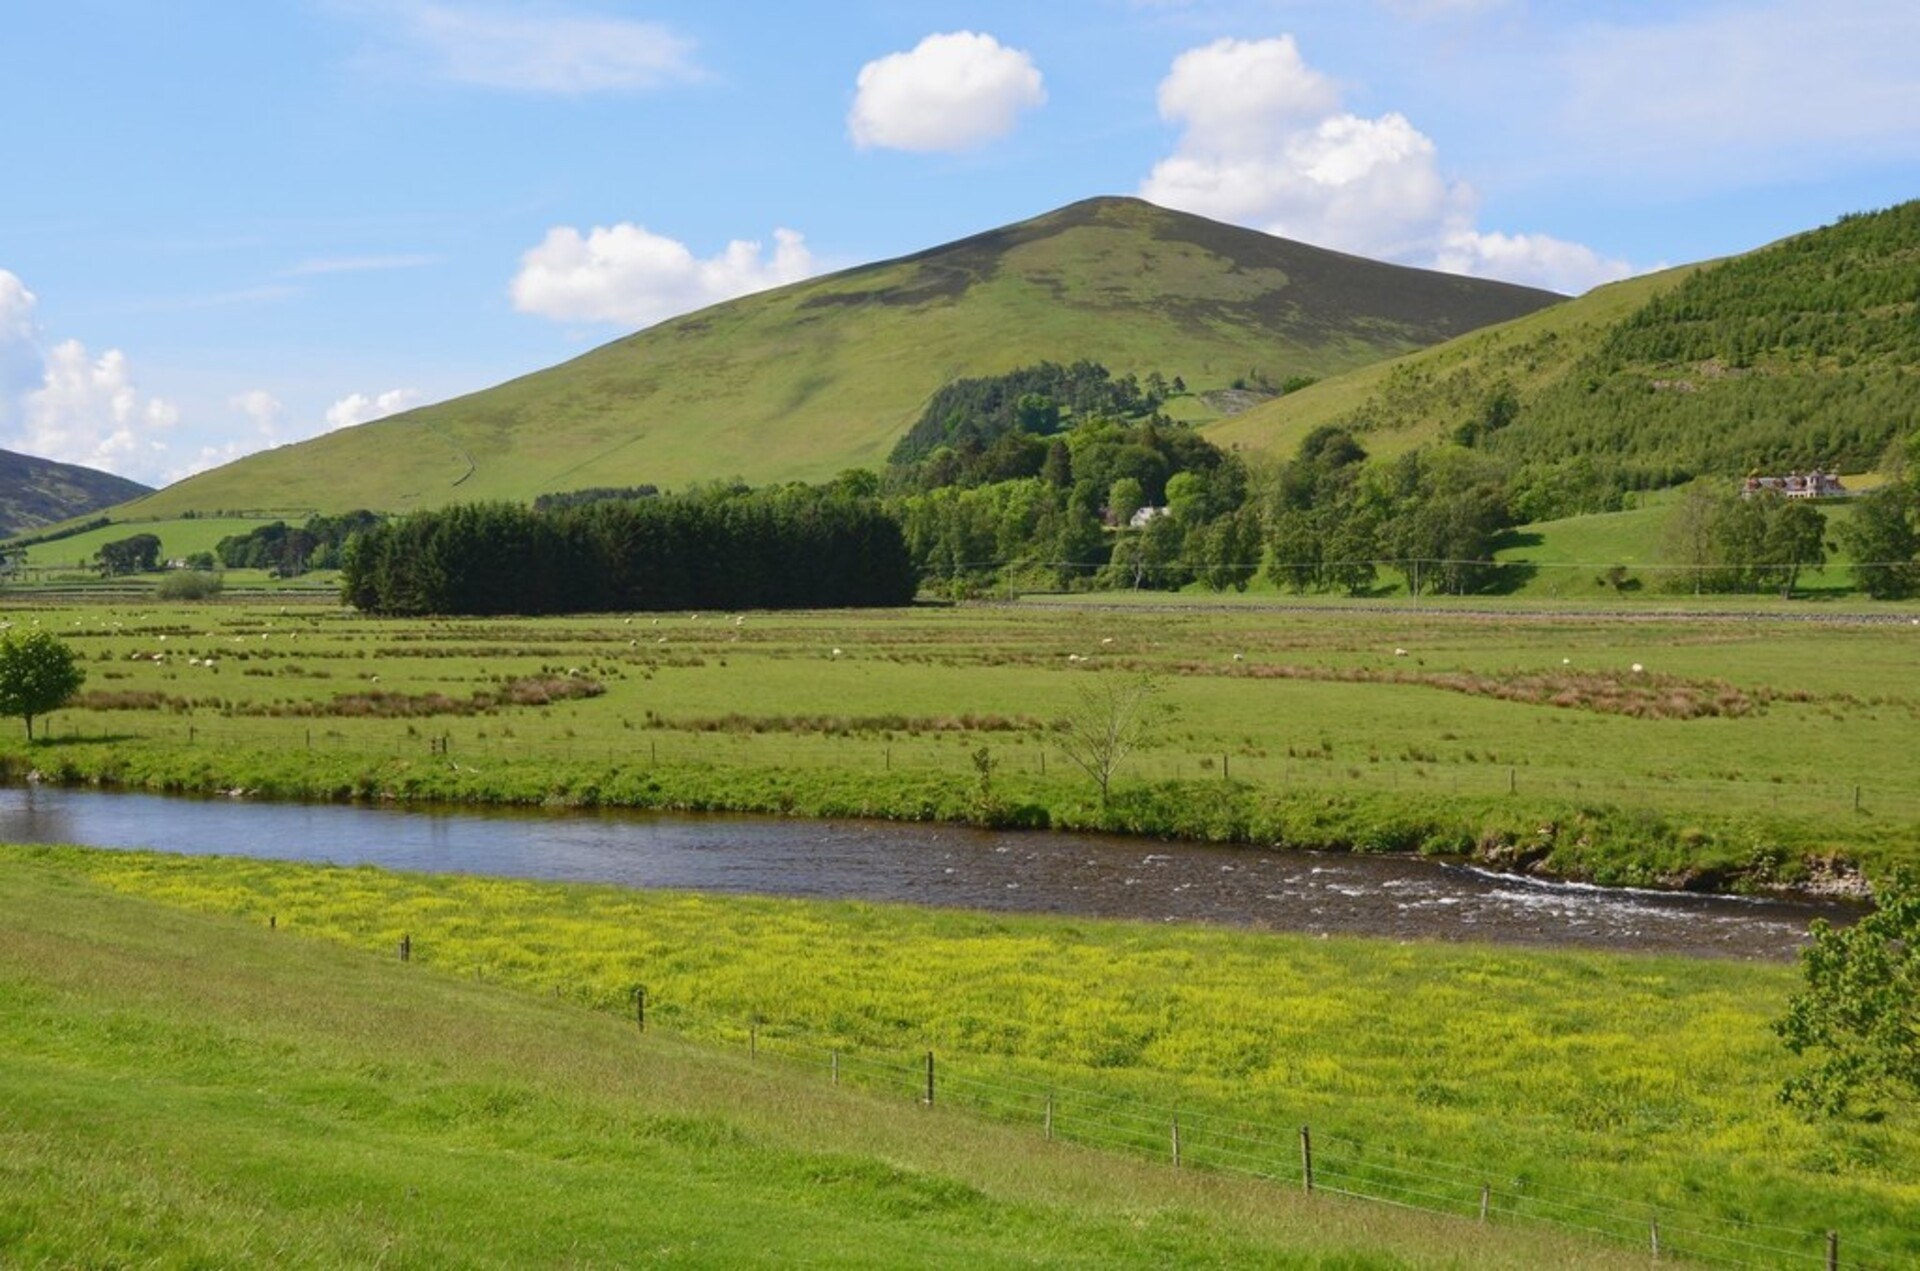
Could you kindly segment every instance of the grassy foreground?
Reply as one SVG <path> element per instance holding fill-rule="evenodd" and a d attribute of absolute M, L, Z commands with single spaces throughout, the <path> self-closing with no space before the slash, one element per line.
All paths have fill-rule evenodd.
<path fill-rule="evenodd" d="M 56 631 L 79 651 L 89 673 L 85 695 L 53 721 L 53 741 L 28 745 L 17 727 L 0 732 L 0 774 L 161 790 L 249 792 L 279 798 L 437 800 L 959 820 L 1321 848 L 1448 853 L 1608 882 L 1757 887 L 1821 878 L 1833 862 L 1870 869 L 1920 860 L 1920 768 L 1907 761 L 1920 698 L 1920 623 L 1807 623 L 1795 612 L 1476 615 L 1470 612 L 1030 605 L 826 613 L 619 615 L 533 620 L 379 620 L 320 604 L 16 606 L 0 620 Z M 1162 682 L 1143 747 L 1120 767 L 1110 804 L 1062 756 L 1059 727 L 1090 684 L 1145 674 Z"/>
<path fill-rule="evenodd" d="M 1321 1184 L 1472 1215 L 1483 1183 L 1493 1189 L 1495 1214 L 1594 1229 L 1634 1242 L 1660 1219 L 1671 1251 L 1816 1253 L 1822 1229 L 1838 1228 L 1856 1257 L 1875 1249 L 1889 1265 L 1920 1256 L 1912 1162 L 1920 1158 L 1920 1119 L 1910 1110 L 1874 1123 L 1807 1124 L 1773 1099 L 1789 1061 L 1768 1028 L 1796 977 L 1792 968 L 1703 961 L 1280 936 L 1206 928 L 976 915 L 892 906 L 718 897 L 149 854 L 7 847 L 0 877 L 30 930 L 92 931 L 96 919 L 54 903 L 106 906 L 101 891 L 142 898 L 124 921 L 177 931 L 193 924 L 153 916 L 148 901 L 238 920 L 258 934 L 275 918 L 280 941 L 311 936 L 388 959 L 403 932 L 412 938 L 416 971 L 507 986 L 630 1020 L 632 988 L 645 985 L 654 1023 L 741 1055 L 753 1020 L 760 1052 L 803 1056 L 820 1084 L 829 1047 L 869 1059 L 844 1071 L 910 1100 L 924 1048 L 941 1055 L 943 1099 L 1014 1122 L 1026 1146 L 999 1148 L 1027 1161 L 1051 1090 L 1060 1135 L 1164 1156 L 1169 1109 L 1184 1121 L 1186 1160 L 1298 1178 L 1297 1125 L 1315 1127 Z M 399 993 L 365 966 L 296 1014 L 324 1022 L 344 995 Z M 144 1053 L 176 1053 L 189 1068 L 212 1061 L 199 1047 L 132 1030 Z M 386 1031 L 411 1047 L 417 997 L 398 997 Z M 202 963 L 158 949 L 133 984 Z M 406 1101 L 352 1093 L 345 1107 L 397 1108 Z M 264 957 L 264 935 L 246 935 L 248 958 Z M 34 1025 L 24 1036 L 60 1038 L 61 1027 Z M 273 1052 L 298 1071 L 298 1048 Z"/>
<path fill-rule="evenodd" d="M 1076 1149 L 971 1117 L 827 1087 L 815 1077 L 691 1045 L 558 1000 L 477 982 L 445 964 L 404 966 L 359 950 L 105 890 L 89 873 L 107 858 L 10 851 L 0 872 L 0 1259 L 7 1265 L 468 1265 L 621 1264 L 723 1266 L 1606 1266 L 1628 1261 L 1620 1252 L 1525 1228 L 1472 1225 Z"/>

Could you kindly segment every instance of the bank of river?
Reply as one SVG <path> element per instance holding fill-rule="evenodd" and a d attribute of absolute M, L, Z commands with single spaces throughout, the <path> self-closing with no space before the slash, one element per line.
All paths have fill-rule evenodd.
<path fill-rule="evenodd" d="M 0 841 L 134 848 L 642 887 L 898 902 L 976 909 L 1219 924 L 1310 933 L 1458 940 L 1759 959 L 1793 957 L 1812 918 L 1848 922 L 1859 910 L 1845 903 L 1706 896 L 1553 883 L 1418 857 L 1333 854 L 1182 844 L 1078 833 L 1021 834 L 943 825 L 658 814 L 429 809 L 204 799 L 34 785 L 0 790 Z"/>

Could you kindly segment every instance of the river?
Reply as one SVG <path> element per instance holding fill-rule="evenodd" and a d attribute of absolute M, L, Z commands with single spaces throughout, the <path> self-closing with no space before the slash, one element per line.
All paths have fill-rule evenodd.
<path fill-rule="evenodd" d="M 1230 925 L 1318 934 L 1457 940 L 1774 960 L 1794 957 L 1813 917 L 1849 922 L 1860 910 L 1842 902 L 1733 898 L 1554 883 L 1421 858 L 1312 853 L 1178 844 L 1088 834 L 999 832 L 942 825 L 657 814 L 428 809 L 188 798 L 33 785 L 0 789 L 0 841 L 130 848 L 655 888 L 900 902 L 959 908 Z"/>

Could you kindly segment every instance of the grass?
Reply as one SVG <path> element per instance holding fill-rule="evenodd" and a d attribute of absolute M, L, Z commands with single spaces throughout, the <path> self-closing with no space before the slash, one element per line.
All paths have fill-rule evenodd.
<path fill-rule="evenodd" d="M 131 895 L 91 876 L 108 859 L 69 852 L 8 853 L 0 891 L 0 1260 L 12 1266 L 671 1264 L 697 1266 L 1169 1266 L 1619 1266 L 1619 1251 L 1505 1222 L 1485 1227 L 1073 1148 L 972 1116 L 828 1086 L 818 1075 L 748 1061 L 549 996 L 472 978 L 452 963 L 399 964 L 358 947 Z"/>
<path fill-rule="evenodd" d="M 985 1170 L 1049 1171 L 1038 1132 L 1043 1091 L 1057 1092 L 1056 1133 L 1163 1154 L 1169 1110 L 1182 1115 L 1188 1165 L 1231 1164 L 1297 1178 L 1297 1124 L 1315 1128 L 1322 1183 L 1472 1214 L 1484 1181 L 1500 1213 L 1593 1227 L 1633 1242 L 1660 1216 L 1671 1248 L 1732 1251 L 1704 1234 L 1812 1255 L 1827 1227 L 1890 1263 L 1920 1254 L 1909 1216 L 1920 1195 L 1908 1166 L 1920 1149 L 1920 1121 L 1910 1109 L 1874 1123 L 1804 1123 L 1772 1098 L 1789 1062 L 1768 1029 L 1796 975 L 1783 966 L 1262 934 L 1204 928 L 969 914 L 897 906 L 720 897 L 151 854 L 9 848 L 0 889 L 23 932 L 0 948 L 39 947 L 37 975 L 78 978 L 119 940 L 142 946 L 88 978 L 84 993 L 116 999 L 88 1028 L 16 991 L 10 1049 L 53 1067 L 46 1082 L 113 1087 L 118 1068 L 176 1070 L 201 1098 L 154 1113 L 139 1081 L 123 1094 L 149 1107 L 140 1123 L 245 1105 L 280 1128 L 445 1135 L 448 1149 L 424 1154 L 434 1170 L 537 1167 L 575 1127 L 608 1145 L 579 1151 L 589 1163 L 633 1150 L 636 1128 L 596 1108 L 555 1109 L 504 1074 L 471 1071 L 481 1058 L 417 1057 L 445 1029 L 448 1046 L 485 1048 L 485 1029 L 439 1022 L 429 992 L 345 954 L 300 952 L 300 976 L 267 951 L 305 936 L 385 958 L 405 931 L 421 978 L 492 1020 L 510 1009 L 477 986 L 502 985 L 526 994 L 528 1035 L 553 1030 L 556 1065 L 588 1026 L 566 1004 L 630 1022 L 632 986 L 646 985 L 654 1024 L 733 1054 L 717 1073 L 736 1074 L 753 1019 L 762 1056 L 805 1055 L 813 1088 L 766 1098 L 820 1101 L 827 1047 L 839 1048 L 848 1084 L 874 1072 L 896 1105 L 918 1088 L 918 1052 L 937 1051 L 945 1106 L 1014 1123 L 1007 1138 L 976 1127 Z M 745 1198 L 769 1207 L 797 1172 L 753 1162 L 704 1101 L 625 1078 L 645 1113 L 675 1109 L 699 1159 L 670 1155 L 657 1172 L 729 1177 L 737 1163 L 765 1186 Z M 848 1202 L 936 1220 L 944 1197 L 967 1219 L 996 1211 L 989 1197 L 1035 1193 L 973 1174 L 962 1189 L 851 1169 L 863 1183 Z M 240 992 L 200 984 L 252 974 L 157 943 L 203 924 L 253 963 L 275 958 L 274 978 Z M 299 1020 L 326 1031 L 364 1017 L 366 1054 L 342 1058 L 279 1034 Z M 835 1102 L 814 1110 L 814 1124 L 844 1122 L 840 1150 L 871 1133 L 872 1109 Z M 1056 1253 L 1099 1234 L 1057 1213 Z M 298 1193 L 246 1201 L 259 1209 L 305 1208 Z M 545 1185 L 535 1173 L 509 1203 L 535 1205 Z M 1017 1242 L 1038 1237 L 1010 1217 L 989 1222 Z M 878 1156 L 892 1160 L 912 1131 L 895 1127 Z M 56 1136 L 95 1121 L 85 1100 Z M 181 1011 L 158 985 L 172 980 L 193 1008 Z M 762 1100 L 732 1086 L 747 1115 L 759 1117 Z M 153 902 L 215 918 L 185 919 L 152 909 Z M 354 1136 L 338 1146 L 349 1158 L 371 1150 Z M 1225 1245 L 1220 1262 L 1252 1256 Z"/>
<path fill-rule="evenodd" d="M 942 248 L 743 298 L 652 327 L 563 364 L 466 397 L 253 457 L 186 480 L 126 507 L 129 514 L 164 518 L 181 512 L 258 507 L 268 490 L 275 506 L 398 511 L 475 499 L 529 500 L 541 492 L 647 483 L 677 488 L 694 481 L 740 477 L 754 483 L 826 479 L 851 466 L 879 469 L 933 392 L 954 378 L 1001 373 L 1043 360 L 1097 359 L 1117 373 L 1181 375 L 1196 395 L 1257 371 L 1275 379 L 1349 369 L 1538 306 L 1545 294 L 1362 262 L 1125 200 L 1084 203 Z M 1302 315 L 1351 314 L 1315 323 Z"/>
<path fill-rule="evenodd" d="M 154 520 L 118 520 L 107 526 L 48 543 L 37 544 L 27 549 L 27 563 L 33 570 L 92 570 L 94 557 L 103 545 L 144 533 L 154 533 L 161 541 L 161 560 L 181 558 L 203 551 L 211 552 L 221 539 L 245 534 L 273 519 L 208 516 Z M 289 521 L 304 521 L 304 516 L 293 514 Z"/>
<path fill-rule="evenodd" d="M 394 621 L 315 604 L 87 605 L 12 608 L 0 620 L 51 629 L 75 646 L 89 674 L 83 705 L 56 714 L 50 743 L 0 734 L 0 771 L 165 791 L 249 790 L 268 797 L 630 806 L 1102 828 L 1176 838 L 1463 854 L 1609 882 L 1731 887 L 1820 879 L 1835 862 L 1874 869 L 1920 859 L 1920 773 L 1903 760 L 1920 707 L 1920 633 L 1907 623 L 1807 623 L 1778 605 L 1712 619 L 1648 610 L 1624 616 L 1186 607 L 1166 600 L 1152 605 L 985 607 L 825 613 Z M 1055 730 L 1094 676 L 1157 674 L 1166 687 L 1147 745 L 1120 770 L 1110 806 L 1062 757 Z M 504 690 L 513 683 L 603 688 L 591 696 Z M 984 792 L 972 758 L 984 747 L 995 767 Z"/>
<path fill-rule="evenodd" d="M 1401 424 L 1398 411 L 1385 411 L 1382 403 L 1458 377 L 1469 379 L 1495 368 L 1523 392 L 1554 382 L 1610 326 L 1681 283 L 1701 266 L 1688 265 L 1599 287 L 1566 303 L 1476 331 L 1447 342 L 1345 372 L 1215 424 L 1206 431 L 1215 444 L 1290 457 L 1307 434 L 1325 423 L 1360 427 L 1362 444 L 1376 457 L 1390 458 L 1441 439 L 1464 419 L 1480 401 L 1447 402 L 1437 391 L 1419 403 L 1418 417 Z M 1368 414 L 1390 414 L 1395 422 L 1382 428 Z"/>

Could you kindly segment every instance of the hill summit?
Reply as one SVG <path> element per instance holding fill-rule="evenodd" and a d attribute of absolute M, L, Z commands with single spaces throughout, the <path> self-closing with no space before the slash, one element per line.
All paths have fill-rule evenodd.
<path fill-rule="evenodd" d="M 1178 375 L 1193 392 L 1169 409 L 1199 423 L 1217 415 L 1205 394 L 1239 382 L 1325 376 L 1430 345 L 1555 303 L 1551 292 L 1359 259 L 1125 198 L 1097 198 L 945 245 L 726 302 L 640 331 L 563 364 L 464 397 L 248 458 L 183 482 L 139 504 L 141 516 L 245 508 L 333 511 L 359 506 L 398 511 L 475 499 L 515 499 L 592 486 L 662 485 L 737 476 L 753 482 L 823 478 L 852 465 L 878 467 L 936 390 L 959 377 L 997 374 L 1042 361 L 1097 360 L 1119 373 Z"/>
<path fill-rule="evenodd" d="M 6 537 L 103 509 L 152 492 L 150 487 L 104 471 L 0 449 L 0 537 Z"/>

